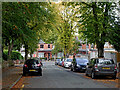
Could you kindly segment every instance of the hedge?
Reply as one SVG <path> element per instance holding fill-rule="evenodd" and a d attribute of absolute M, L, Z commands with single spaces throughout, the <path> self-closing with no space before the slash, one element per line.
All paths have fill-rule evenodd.
<path fill-rule="evenodd" d="M 12 51 L 11 56 L 11 60 L 18 60 L 16 59 L 20 60 L 23 60 L 23 57 L 20 52 L 16 51 Z M 7 60 L 8 56 L 8 50 L 4 50 L 3 53 L 3 60 Z"/>
<path fill-rule="evenodd" d="M 47 59 L 44 57 L 39 59 L 45 59 L 43 60 Z"/>
<path fill-rule="evenodd" d="M 3 60 L 7 60 L 8 56 L 8 50 L 4 50 L 3 53 Z"/>

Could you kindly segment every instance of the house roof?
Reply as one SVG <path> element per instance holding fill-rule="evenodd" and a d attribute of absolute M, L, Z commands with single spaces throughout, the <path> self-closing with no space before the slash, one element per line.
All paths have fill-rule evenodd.
<path fill-rule="evenodd" d="M 39 44 L 44 44 L 45 42 L 41 40 L 40 39 Z"/>

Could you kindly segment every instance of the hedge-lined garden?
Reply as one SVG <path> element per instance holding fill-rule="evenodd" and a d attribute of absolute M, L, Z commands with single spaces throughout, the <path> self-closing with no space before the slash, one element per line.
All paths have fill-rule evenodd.
<path fill-rule="evenodd" d="M 12 51 L 11 56 L 11 60 L 18 60 L 16 59 L 20 60 L 23 60 L 23 57 L 20 52 L 16 51 Z M 7 60 L 8 56 L 8 50 L 4 50 L 3 53 L 3 60 Z"/>

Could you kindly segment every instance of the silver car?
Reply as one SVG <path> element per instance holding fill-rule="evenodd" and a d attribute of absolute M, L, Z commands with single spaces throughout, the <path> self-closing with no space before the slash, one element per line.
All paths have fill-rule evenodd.
<path fill-rule="evenodd" d="M 56 59 L 55 61 L 55 65 L 59 65 L 58 64 L 61 59 Z"/>
<path fill-rule="evenodd" d="M 70 68 L 71 65 L 73 60 L 71 58 L 67 58 L 64 62 L 64 67 L 66 68 Z"/>

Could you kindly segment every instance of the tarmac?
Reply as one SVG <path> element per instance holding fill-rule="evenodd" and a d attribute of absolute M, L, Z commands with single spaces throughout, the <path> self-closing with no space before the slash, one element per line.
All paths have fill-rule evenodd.
<path fill-rule="evenodd" d="M 15 66 L 9 67 L 2 70 L 2 89 L 9 89 L 13 87 L 17 82 L 17 80 L 18 82 L 21 77 L 22 77 L 23 69 L 23 64 L 16 64 Z M 120 71 L 117 75 L 117 78 L 120 79 Z M 120 83 L 120 82 L 118 82 L 118 86 Z M 120 87 L 120 86 L 119 85 L 119 87 Z"/>

